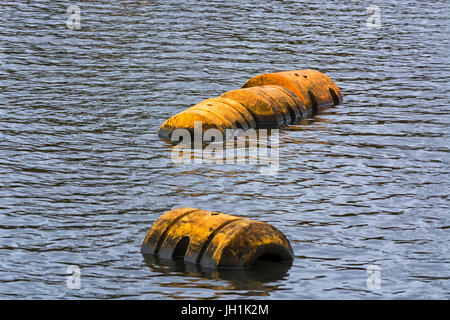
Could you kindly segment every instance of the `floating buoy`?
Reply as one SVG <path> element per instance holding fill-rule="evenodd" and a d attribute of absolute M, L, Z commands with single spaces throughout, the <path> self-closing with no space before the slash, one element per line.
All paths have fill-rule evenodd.
<path fill-rule="evenodd" d="M 303 114 L 302 109 L 304 109 L 301 101 L 292 93 L 278 86 L 261 86 L 259 87 L 255 87 L 233 90 L 225 93 L 220 97 L 228 98 L 238 102 L 245 107 L 246 107 L 255 120 L 257 128 L 263 129 L 266 128 L 277 128 L 285 124 L 289 124 L 301 118 Z"/>
<path fill-rule="evenodd" d="M 323 109 L 335 105 L 341 104 L 343 101 L 343 96 L 338 86 L 327 76 L 319 71 L 311 70 L 296 70 L 292 71 L 288 71 L 258 75 L 247 81 L 242 87 L 243 88 L 271 85 L 277 85 L 293 92 L 303 101 L 310 113 L 314 115 L 321 111 Z"/>
<path fill-rule="evenodd" d="M 169 140 L 174 130 L 179 129 L 187 129 L 192 136 L 194 136 L 195 122 L 201 122 L 202 126 L 202 133 L 209 129 L 217 129 L 224 135 L 226 129 L 241 129 L 245 131 L 251 128 L 256 128 L 256 123 L 254 118 L 248 110 L 248 109 L 236 101 L 222 97 L 208 99 L 201 102 L 188 109 L 181 112 L 168 119 L 160 128 L 158 134 L 161 138 Z"/>
<path fill-rule="evenodd" d="M 171 140 L 173 132 L 177 129 L 185 129 L 194 138 L 195 123 L 201 123 L 201 134 L 210 129 L 217 129 L 225 138 L 227 129 L 233 130 L 238 129 L 245 131 L 249 129 L 274 129 L 316 114 L 325 108 L 342 103 L 343 99 L 341 91 L 333 81 L 323 73 L 313 70 L 296 70 L 258 75 L 247 81 L 242 88 L 226 92 L 219 97 L 205 100 L 173 116 L 163 123 L 159 130 L 158 135 L 165 140 Z"/>
<path fill-rule="evenodd" d="M 142 254 L 156 256 L 163 259 L 182 259 L 186 262 L 193 263 L 208 268 L 249 268 L 258 260 L 283 261 L 287 262 L 293 260 L 293 252 L 290 244 L 286 237 L 277 229 L 269 224 L 217 212 L 212 212 L 191 208 L 178 208 L 170 211 L 161 216 L 152 226 L 145 237 L 142 247 Z"/>

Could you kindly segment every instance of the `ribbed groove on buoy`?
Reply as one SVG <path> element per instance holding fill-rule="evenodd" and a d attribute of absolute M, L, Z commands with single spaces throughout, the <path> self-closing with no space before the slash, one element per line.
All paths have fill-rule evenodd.
<path fill-rule="evenodd" d="M 324 74 L 314 70 L 295 70 L 293 71 L 288 71 L 259 75 L 247 81 L 243 86 L 243 88 L 268 85 L 276 85 L 287 88 L 294 92 L 305 101 L 308 108 L 314 114 L 325 108 L 342 103 L 343 102 L 342 93 L 335 83 L 328 77 Z M 334 98 L 330 90 L 330 88 L 335 94 Z"/>
<path fill-rule="evenodd" d="M 248 128 L 256 128 L 256 124 L 254 118 L 246 108 L 242 105 L 236 101 L 229 99 L 221 97 L 216 97 L 218 98 L 213 98 L 209 99 L 210 101 L 219 102 L 226 104 L 231 108 L 232 108 L 241 114 L 242 118 L 247 122 L 248 126 Z"/>
<path fill-rule="evenodd" d="M 197 258 L 196 261 L 197 264 L 200 264 L 202 259 L 203 258 L 206 251 L 206 250 L 210 244 L 213 239 L 219 231 L 229 224 L 241 220 L 241 218 L 237 218 L 235 219 L 234 219 L 226 221 L 223 223 L 215 230 L 210 234 L 202 246 Z"/>
<path fill-rule="evenodd" d="M 237 111 L 234 107 L 218 98 L 214 99 L 207 99 L 192 107 L 187 110 L 203 110 L 211 113 L 215 115 L 223 121 L 221 122 L 228 124 L 228 128 L 240 128 L 244 130 L 244 131 L 250 128 L 250 126 L 245 116 L 241 112 Z"/>
<path fill-rule="evenodd" d="M 307 116 L 307 112 L 306 108 L 301 100 L 291 91 L 285 88 L 278 86 L 272 85 L 264 86 L 266 87 L 274 87 L 281 91 L 282 91 L 286 94 L 286 98 L 291 101 L 287 104 L 287 106 L 289 111 L 293 122 L 297 121 Z"/>
<path fill-rule="evenodd" d="M 238 102 L 248 109 L 256 121 L 257 128 L 277 128 L 285 124 L 285 117 L 279 109 L 277 104 L 271 101 L 268 96 L 264 94 L 257 88 L 247 88 L 243 89 L 237 89 L 224 93 L 221 97 L 229 98 Z"/>
<path fill-rule="evenodd" d="M 276 91 L 280 92 L 275 88 L 266 86 L 261 86 L 263 87 L 256 87 L 252 88 L 265 97 L 271 102 L 272 106 L 276 106 L 278 111 L 282 114 L 284 120 L 283 124 L 290 124 L 292 120 L 292 119 L 289 112 L 287 107 L 285 93 L 276 95 L 275 91 Z M 281 99 L 285 99 L 282 102 Z"/>
<path fill-rule="evenodd" d="M 227 129 L 241 129 L 245 131 L 249 129 L 272 129 L 295 122 L 309 116 L 314 116 L 324 109 L 343 102 L 343 97 L 340 89 L 329 77 L 319 71 L 311 70 L 295 70 L 257 75 L 246 82 L 241 89 L 236 89 L 225 93 L 218 97 L 205 100 L 169 118 L 160 128 L 158 134 L 163 139 L 170 140 L 174 129 L 186 129 L 192 134 L 194 130 L 194 123 L 199 120 L 202 124 L 202 133 L 211 128 L 218 129 L 223 135 Z"/>
<path fill-rule="evenodd" d="M 154 254 L 158 254 L 159 251 L 162 245 L 162 244 L 166 238 L 167 234 L 171 227 L 175 224 L 185 216 L 197 210 L 195 209 L 191 209 L 193 210 L 187 210 L 187 211 L 180 214 L 174 218 L 166 228 L 161 231 L 163 231 L 160 235 L 157 242 L 153 252 Z"/>
<path fill-rule="evenodd" d="M 256 260 L 262 257 L 271 257 L 275 261 L 292 261 L 294 256 L 291 245 L 285 236 L 276 228 L 264 222 L 256 221 L 217 212 L 210 212 L 192 208 L 178 208 L 170 211 L 161 216 L 152 226 L 145 237 L 142 247 L 142 254 L 151 255 L 164 259 L 183 258 L 185 261 L 209 268 L 244 268 L 251 267 Z"/>

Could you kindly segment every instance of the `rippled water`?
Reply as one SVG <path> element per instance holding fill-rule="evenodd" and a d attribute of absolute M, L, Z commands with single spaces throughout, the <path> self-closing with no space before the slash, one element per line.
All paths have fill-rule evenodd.
<path fill-rule="evenodd" d="M 449 207 L 449 79 L 449 7 L 447 1 L 335 1 L 226 1 L 85 1 L 78 3 L 63 1 L 1 1 L 0 40 L 0 298 L 262 298 L 285 299 L 314 298 L 450 298 Z M 158 138 L 156 132 L 166 118 L 198 102 L 241 86 L 247 79 L 263 72 L 312 68 L 328 74 L 341 88 L 346 102 L 308 121 L 280 130 L 280 172 L 273 176 L 260 175 L 257 165 L 178 165 L 171 162 L 169 145 Z M 292 266 L 267 266 L 250 271 L 209 273 L 180 264 L 172 265 L 145 260 L 139 250 L 147 229 L 163 212 L 182 205 L 223 212 L 269 222 L 284 232 L 291 242 L 296 256 Z M 66 267 L 77 264 L 81 269 L 81 290 L 69 290 L 66 286 Z M 66 8 L 73 3 L 81 7 L 81 30 L 68 30 Z M 366 285 L 368 265 L 378 265 L 381 270 L 381 289 L 371 291 Z M 381 29 L 367 28 L 368 5 L 379 5 L 381 12 Z"/>

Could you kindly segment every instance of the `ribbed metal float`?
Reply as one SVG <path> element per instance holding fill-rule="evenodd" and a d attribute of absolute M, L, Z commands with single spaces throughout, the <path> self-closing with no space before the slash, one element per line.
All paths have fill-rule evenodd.
<path fill-rule="evenodd" d="M 148 232 L 142 245 L 142 254 L 151 255 L 166 259 L 173 259 L 180 258 L 187 262 L 199 265 L 208 268 L 250 268 L 258 259 L 274 261 L 292 261 L 294 256 L 291 246 L 287 238 L 276 228 L 264 222 L 256 221 L 217 212 L 211 212 L 193 208 L 179 208 L 170 211 L 161 216 L 152 226 Z"/>
<path fill-rule="evenodd" d="M 319 71 L 311 70 L 295 70 L 257 75 L 246 82 L 241 89 L 232 90 L 223 94 L 219 97 L 205 100 L 169 118 L 160 128 L 158 133 L 161 138 L 171 141 L 171 135 L 175 129 L 185 129 L 193 134 L 195 121 L 202 121 L 202 132 L 208 129 L 214 128 L 225 134 L 226 129 L 263 129 L 278 128 L 282 126 L 316 114 L 324 109 L 343 102 L 342 93 L 336 84 L 327 76 Z"/>

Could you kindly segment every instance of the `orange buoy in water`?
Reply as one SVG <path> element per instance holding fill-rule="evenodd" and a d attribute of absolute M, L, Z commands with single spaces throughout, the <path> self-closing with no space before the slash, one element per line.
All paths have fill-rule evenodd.
<path fill-rule="evenodd" d="M 343 96 L 338 86 L 327 76 L 319 71 L 311 70 L 295 70 L 257 75 L 246 82 L 241 88 L 227 92 L 218 97 L 205 100 L 173 116 L 163 123 L 159 130 L 158 135 L 165 140 L 172 140 L 172 133 L 178 129 L 187 130 L 192 138 L 196 127 L 195 123 L 201 123 L 200 136 L 203 137 L 204 132 L 209 129 L 216 129 L 225 139 L 227 130 L 241 129 L 245 131 L 249 129 L 273 129 L 316 114 L 324 109 L 343 102 Z"/>
<path fill-rule="evenodd" d="M 341 104 L 343 101 L 343 96 L 338 86 L 326 75 L 316 70 L 296 70 L 292 71 L 287 71 L 257 75 L 246 82 L 241 88 L 246 88 L 270 85 L 278 85 L 295 93 L 304 103 L 312 115 L 316 114 L 323 109 L 335 105 Z"/>
<path fill-rule="evenodd" d="M 257 128 L 277 128 L 286 123 L 286 119 L 285 115 L 276 102 L 268 95 L 262 92 L 259 87 L 253 88 L 237 89 L 224 93 L 221 97 L 227 98 L 236 101 L 245 107 L 252 115 L 255 120 Z"/>
<path fill-rule="evenodd" d="M 212 212 L 191 208 L 180 208 L 169 211 L 156 220 L 148 232 L 142 245 L 142 254 L 147 255 L 153 255 L 165 259 L 181 258 L 185 261 L 209 268 L 249 268 L 259 259 L 277 261 L 292 261 L 294 257 L 290 243 L 284 235 L 277 229 L 269 224 L 217 212 Z"/>
<path fill-rule="evenodd" d="M 173 116 L 163 123 L 159 130 L 158 134 L 162 139 L 171 140 L 172 133 L 177 129 L 185 129 L 189 131 L 192 137 L 194 136 L 195 122 L 201 122 L 202 128 L 202 133 L 209 129 L 218 129 L 224 136 L 227 129 L 241 129 L 245 131 L 251 128 L 256 128 L 256 124 L 255 120 L 249 111 L 242 105 L 238 102 L 233 100 L 221 97 L 218 97 L 205 100 Z"/>

